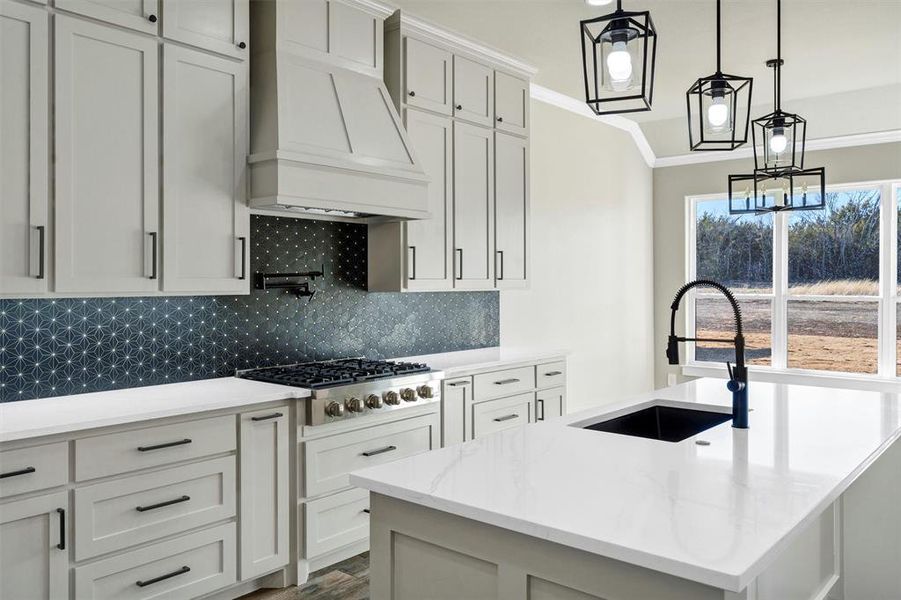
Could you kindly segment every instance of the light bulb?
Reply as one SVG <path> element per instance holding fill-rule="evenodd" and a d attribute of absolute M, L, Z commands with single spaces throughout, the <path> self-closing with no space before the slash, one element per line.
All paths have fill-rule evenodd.
<path fill-rule="evenodd" d="M 729 106 L 725 101 L 724 97 L 720 96 L 715 96 L 708 107 L 707 118 L 710 128 L 714 131 L 722 131 L 729 120 Z"/>
<path fill-rule="evenodd" d="M 632 76 L 632 60 L 625 41 L 618 41 L 613 43 L 613 49 L 608 55 L 606 61 L 608 72 L 613 83 L 616 84 L 627 84 Z"/>
<path fill-rule="evenodd" d="M 769 142 L 770 150 L 775 154 L 781 154 L 787 147 L 788 141 L 782 128 L 775 128 Z"/>
<path fill-rule="evenodd" d="M 590 6 L 601 6 L 609 4 L 614 0 L 585 0 L 586 4 Z"/>

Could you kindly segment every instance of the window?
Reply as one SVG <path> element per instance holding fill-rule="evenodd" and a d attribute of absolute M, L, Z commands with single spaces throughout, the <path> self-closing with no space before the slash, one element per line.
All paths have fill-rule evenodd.
<path fill-rule="evenodd" d="M 730 216 L 726 199 L 722 195 L 691 198 L 688 218 L 689 248 L 688 279 L 707 278 L 723 282 L 733 290 L 743 311 L 748 364 L 780 369 L 833 372 L 888 377 L 901 376 L 901 299 L 897 293 L 901 280 L 901 182 L 900 181 L 828 187 L 825 210 L 775 214 Z M 703 338 L 730 338 L 733 331 L 731 308 L 719 293 L 696 287 L 688 304 L 688 326 L 690 333 Z M 718 363 L 735 360 L 729 344 L 700 343 L 689 351 L 689 361 Z"/>

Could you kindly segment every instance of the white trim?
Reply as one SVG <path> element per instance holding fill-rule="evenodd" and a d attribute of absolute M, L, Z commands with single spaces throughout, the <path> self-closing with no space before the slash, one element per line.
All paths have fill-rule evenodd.
<path fill-rule="evenodd" d="M 649 167 L 654 167 L 656 159 L 652 149 L 639 125 L 635 122 L 617 115 L 598 116 L 592 111 L 585 102 L 531 82 L 530 89 L 530 95 L 532 99 L 555 106 L 573 113 L 628 132 L 632 137 L 640 153 Z"/>
<path fill-rule="evenodd" d="M 794 384 L 845 389 L 855 389 L 882 392 L 892 392 L 897 393 L 901 388 L 898 378 L 860 375 L 853 375 L 820 371 L 807 371 L 795 369 L 778 369 L 770 367 L 755 366 L 749 370 L 750 386 L 754 381 L 788 384 Z M 725 379 L 729 378 L 725 366 L 717 364 L 690 364 L 682 367 L 681 372 L 684 376 L 693 377 L 707 377 Z"/>
<path fill-rule="evenodd" d="M 901 130 L 890 130 L 886 131 L 866 133 L 808 140 L 804 151 L 812 151 L 861 146 L 897 142 L 901 142 Z M 716 162 L 753 157 L 754 153 L 751 147 L 747 146 L 730 152 L 699 152 L 682 155 L 655 158 L 653 168 L 658 168 L 712 162 Z"/>

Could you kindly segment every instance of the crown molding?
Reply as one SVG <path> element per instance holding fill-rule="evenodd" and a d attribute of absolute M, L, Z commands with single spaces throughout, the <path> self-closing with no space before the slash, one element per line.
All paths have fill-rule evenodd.
<path fill-rule="evenodd" d="M 639 125 L 633 121 L 617 115 L 598 116 L 591 110 L 585 102 L 542 86 L 532 83 L 530 87 L 530 95 L 532 99 L 560 108 L 600 123 L 608 125 L 627 132 L 630 134 L 639 152 L 649 167 L 654 167 L 656 158 Z"/>

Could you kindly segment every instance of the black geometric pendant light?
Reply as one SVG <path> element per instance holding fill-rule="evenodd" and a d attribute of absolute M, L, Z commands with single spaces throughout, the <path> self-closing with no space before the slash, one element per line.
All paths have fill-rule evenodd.
<path fill-rule="evenodd" d="M 784 63 L 781 53 L 781 0 L 777 0 L 777 58 L 766 62 L 767 66 L 774 69 L 774 111 L 752 121 L 752 139 L 754 146 L 755 169 L 753 174 L 729 175 L 729 202 L 730 214 L 777 212 L 787 210 L 817 210 L 825 207 L 825 167 L 805 168 L 804 159 L 806 140 L 806 120 L 796 114 L 783 111 L 781 107 L 781 69 Z"/>
<path fill-rule="evenodd" d="M 691 151 L 731 151 L 745 144 L 748 138 L 753 79 L 723 73 L 721 67 L 721 0 L 716 1 L 716 37 L 717 41 L 716 58 L 717 67 L 715 74 L 700 78 L 690 87 L 686 94 L 690 147 Z"/>
<path fill-rule="evenodd" d="M 638 112 L 652 110 L 657 33 L 648 11 L 630 12 L 622 10 L 622 0 L 617 0 L 617 9 L 613 13 L 580 22 L 585 93 L 588 106 L 598 115 Z"/>

